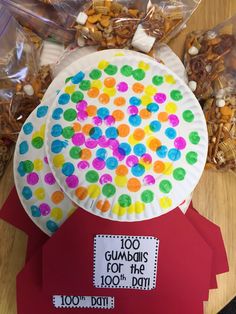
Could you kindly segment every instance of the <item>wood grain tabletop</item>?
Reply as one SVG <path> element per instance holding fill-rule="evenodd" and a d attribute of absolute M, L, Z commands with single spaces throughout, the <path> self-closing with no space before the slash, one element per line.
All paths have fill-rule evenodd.
<path fill-rule="evenodd" d="M 209 171 L 205 171 L 194 193 L 193 199 L 195 208 L 202 214 L 220 226 L 222 231 L 227 251 L 229 261 L 230 269 L 229 273 L 217 277 L 218 289 L 210 292 L 209 301 L 205 303 L 205 314 L 215 314 L 227 304 L 236 294 L 236 175 L 229 173 L 218 173 Z M 22 268 L 24 264 L 27 240 L 26 236 L 21 232 L 4 222 L 0 220 L 0 314 L 16 314 L 16 275 Z M 184 41 L 187 33 L 193 30 L 208 29 L 230 17 L 236 13 L 236 0 L 202 0 L 201 4 L 188 23 L 187 27 L 181 33 L 181 34 L 170 43 L 171 48 L 182 58 Z M 13 185 L 13 179 L 12 164 L 9 164 L 5 174 L 0 181 L 0 209 Z"/>

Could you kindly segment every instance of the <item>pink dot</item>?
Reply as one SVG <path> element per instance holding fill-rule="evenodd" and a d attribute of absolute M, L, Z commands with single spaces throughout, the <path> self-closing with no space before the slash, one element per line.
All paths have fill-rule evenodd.
<path fill-rule="evenodd" d="M 112 116 L 111 115 L 107 116 L 104 120 L 105 120 L 105 124 L 108 126 L 114 125 L 115 123 L 115 118 Z"/>
<path fill-rule="evenodd" d="M 177 116 L 172 114 L 171 116 L 170 114 L 168 118 L 170 123 L 173 127 L 175 127 L 179 125 L 179 118 Z"/>
<path fill-rule="evenodd" d="M 99 181 L 101 185 L 102 184 L 103 185 L 104 184 L 113 182 L 112 181 L 112 176 L 108 174 L 103 174 L 105 175 L 102 175 Z"/>
<path fill-rule="evenodd" d="M 92 163 L 94 168 L 97 170 L 101 170 L 105 168 L 105 161 L 103 159 L 99 158 L 95 158 Z"/>
<path fill-rule="evenodd" d="M 103 148 L 104 148 L 108 147 L 109 143 L 104 135 L 102 135 L 97 141 L 99 146 Z"/>
<path fill-rule="evenodd" d="M 183 150 L 186 146 L 186 142 L 184 138 L 183 137 L 179 137 L 175 139 L 174 144 L 175 148 L 180 149 L 178 150 Z"/>
<path fill-rule="evenodd" d="M 27 177 L 27 183 L 30 185 L 36 185 L 38 183 L 39 179 L 39 178 L 38 174 L 33 172 L 33 173 L 28 174 Z"/>
<path fill-rule="evenodd" d="M 88 115 L 89 114 L 85 111 L 81 111 L 83 110 L 79 111 L 77 115 L 77 119 L 80 121 L 83 121 L 87 119 Z"/>
<path fill-rule="evenodd" d="M 109 139 L 108 142 L 108 147 L 112 149 L 113 150 L 118 148 L 119 144 L 119 142 L 117 140 L 113 139 Z"/>
<path fill-rule="evenodd" d="M 101 118 L 96 116 L 96 118 L 95 116 L 92 120 L 94 124 L 94 125 L 98 126 L 102 125 L 102 119 Z"/>
<path fill-rule="evenodd" d="M 118 147 L 114 149 L 113 152 L 113 156 L 117 158 L 119 161 L 123 161 L 125 159 L 125 155 L 120 153 L 119 148 Z"/>
<path fill-rule="evenodd" d="M 154 97 L 155 101 L 160 104 L 164 103 L 166 100 L 166 95 L 162 93 L 157 93 Z"/>
<path fill-rule="evenodd" d="M 77 177 L 78 176 L 72 175 L 66 178 L 66 183 L 68 187 L 72 189 L 77 187 L 79 183 L 79 181 Z"/>
<path fill-rule="evenodd" d="M 117 86 L 117 90 L 120 92 L 126 92 L 128 90 L 128 86 L 126 82 L 120 82 Z"/>
<path fill-rule="evenodd" d="M 46 157 L 44 157 L 44 161 L 47 165 L 48 163 L 48 158 Z"/>
<path fill-rule="evenodd" d="M 97 141 L 92 139 L 87 139 L 85 142 L 85 146 L 88 148 L 92 149 L 96 148 L 97 144 Z"/>
<path fill-rule="evenodd" d="M 139 111 L 138 110 L 137 106 L 129 106 L 128 109 L 128 114 L 131 115 L 137 115 Z"/>
<path fill-rule="evenodd" d="M 84 170 L 89 168 L 89 163 L 86 161 L 80 161 L 77 166 L 79 170 Z"/>
<path fill-rule="evenodd" d="M 47 216 L 50 212 L 51 210 L 49 205 L 45 203 L 44 203 L 39 206 L 40 212 L 42 216 Z"/>
<path fill-rule="evenodd" d="M 151 164 L 152 162 L 152 156 L 149 154 L 145 154 L 141 156 L 143 157 L 141 158 L 143 162 L 147 164 Z"/>
<path fill-rule="evenodd" d="M 84 100 L 80 101 L 76 106 L 76 108 L 78 111 L 82 110 L 80 111 L 85 111 L 87 107 L 88 103 Z"/>
<path fill-rule="evenodd" d="M 56 181 L 52 173 L 49 173 L 45 175 L 44 180 L 46 184 L 50 185 L 54 185 L 56 182 Z"/>
<path fill-rule="evenodd" d="M 155 183 L 155 179 L 152 175 L 148 175 L 144 177 L 143 182 L 145 185 L 154 185 Z"/>
<path fill-rule="evenodd" d="M 126 159 L 126 163 L 128 167 L 132 167 L 137 164 L 138 164 L 139 160 L 137 156 L 133 155 L 131 155 Z"/>
<path fill-rule="evenodd" d="M 72 138 L 72 142 L 74 145 L 79 146 L 83 145 L 85 141 L 85 137 L 83 133 L 76 133 L 78 134 L 74 134 Z"/>

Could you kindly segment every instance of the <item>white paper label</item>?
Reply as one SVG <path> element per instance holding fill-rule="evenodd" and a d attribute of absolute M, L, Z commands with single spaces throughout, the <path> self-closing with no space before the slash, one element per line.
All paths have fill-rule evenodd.
<path fill-rule="evenodd" d="M 96 288 L 124 288 L 146 290 L 150 290 L 156 288 L 156 279 L 158 256 L 159 241 L 157 238 L 146 236 L 134 236 L 112 235 L 96 235 L 94 239 L 94 274 L 93 283 Z"/>
<path fill-rule="evenodd" d="M 54 307 L 59 308 L 90 308 L 109 309 L 113 309 L 114 307 L 114 297 L 102 296 L 72 296 L 57 295 L 53 296 L 53 301 Z"/>

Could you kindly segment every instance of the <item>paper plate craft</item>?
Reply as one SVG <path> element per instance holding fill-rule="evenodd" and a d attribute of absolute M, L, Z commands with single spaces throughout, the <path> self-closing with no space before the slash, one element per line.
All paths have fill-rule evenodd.
<path fill-rule="evenodd" d="M 69 79 L 66 85 L 61 91 L 52 107 L 51 113 L 47 121 L 46 142 L 46 151 L 50 166 L 58 183 L 66 194 L 79 206 L 97 215 L 110 219 L 122 221 L 137 221 L 159 216 L 171 210 L 180 204 L 193 190 L 199 180 L 205 164 L 207 149 L 207 133 L 205 121 L 200 105 L 192 93 L 182 80 L 166 67 L 146 58 L 124 56 L 117 58 L 99 61 L 96 67 L 92 66 L 83 71 L 79 71 L 75 76 Z"/>

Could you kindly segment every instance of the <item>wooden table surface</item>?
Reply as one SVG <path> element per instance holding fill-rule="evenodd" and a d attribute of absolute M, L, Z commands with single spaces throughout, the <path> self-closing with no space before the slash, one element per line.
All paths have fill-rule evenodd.
<path fill-rule="evenodd" d="M 231 300 L 236 294 L 236 192 L 236 176 L 229 173 L 217 173 L 206 171 L 203 176 L 194 193 L 194 204 L 200 213 L 204 215 L 220 226 L 222 231 L 227 250 L 230 267 L 230 273 L 218 276 L 218 289 L 211 291 L 209 300 L 205 305 L 205 314 L 215 314 Z M 16 314 L 16 305 L 15 282 L 16 276 L 23 266 L 25 257 L 27 239 L 25 235 L 11 226 L 0 220 L 0 314 Z M 178 55 L 182 57 L 183 49 L 183 45 L 186 35 L 189 31 L 210 28 L 236 13 L 236 0 L 202 0 L 202 2 L 190 21 L 187 28 L 175 39 L 170 43 L 171 47 Z M 12 166 L 10 163 L 4 176 L 0 182 L 0 208 L 13 185 L 13 179 Z"/>

